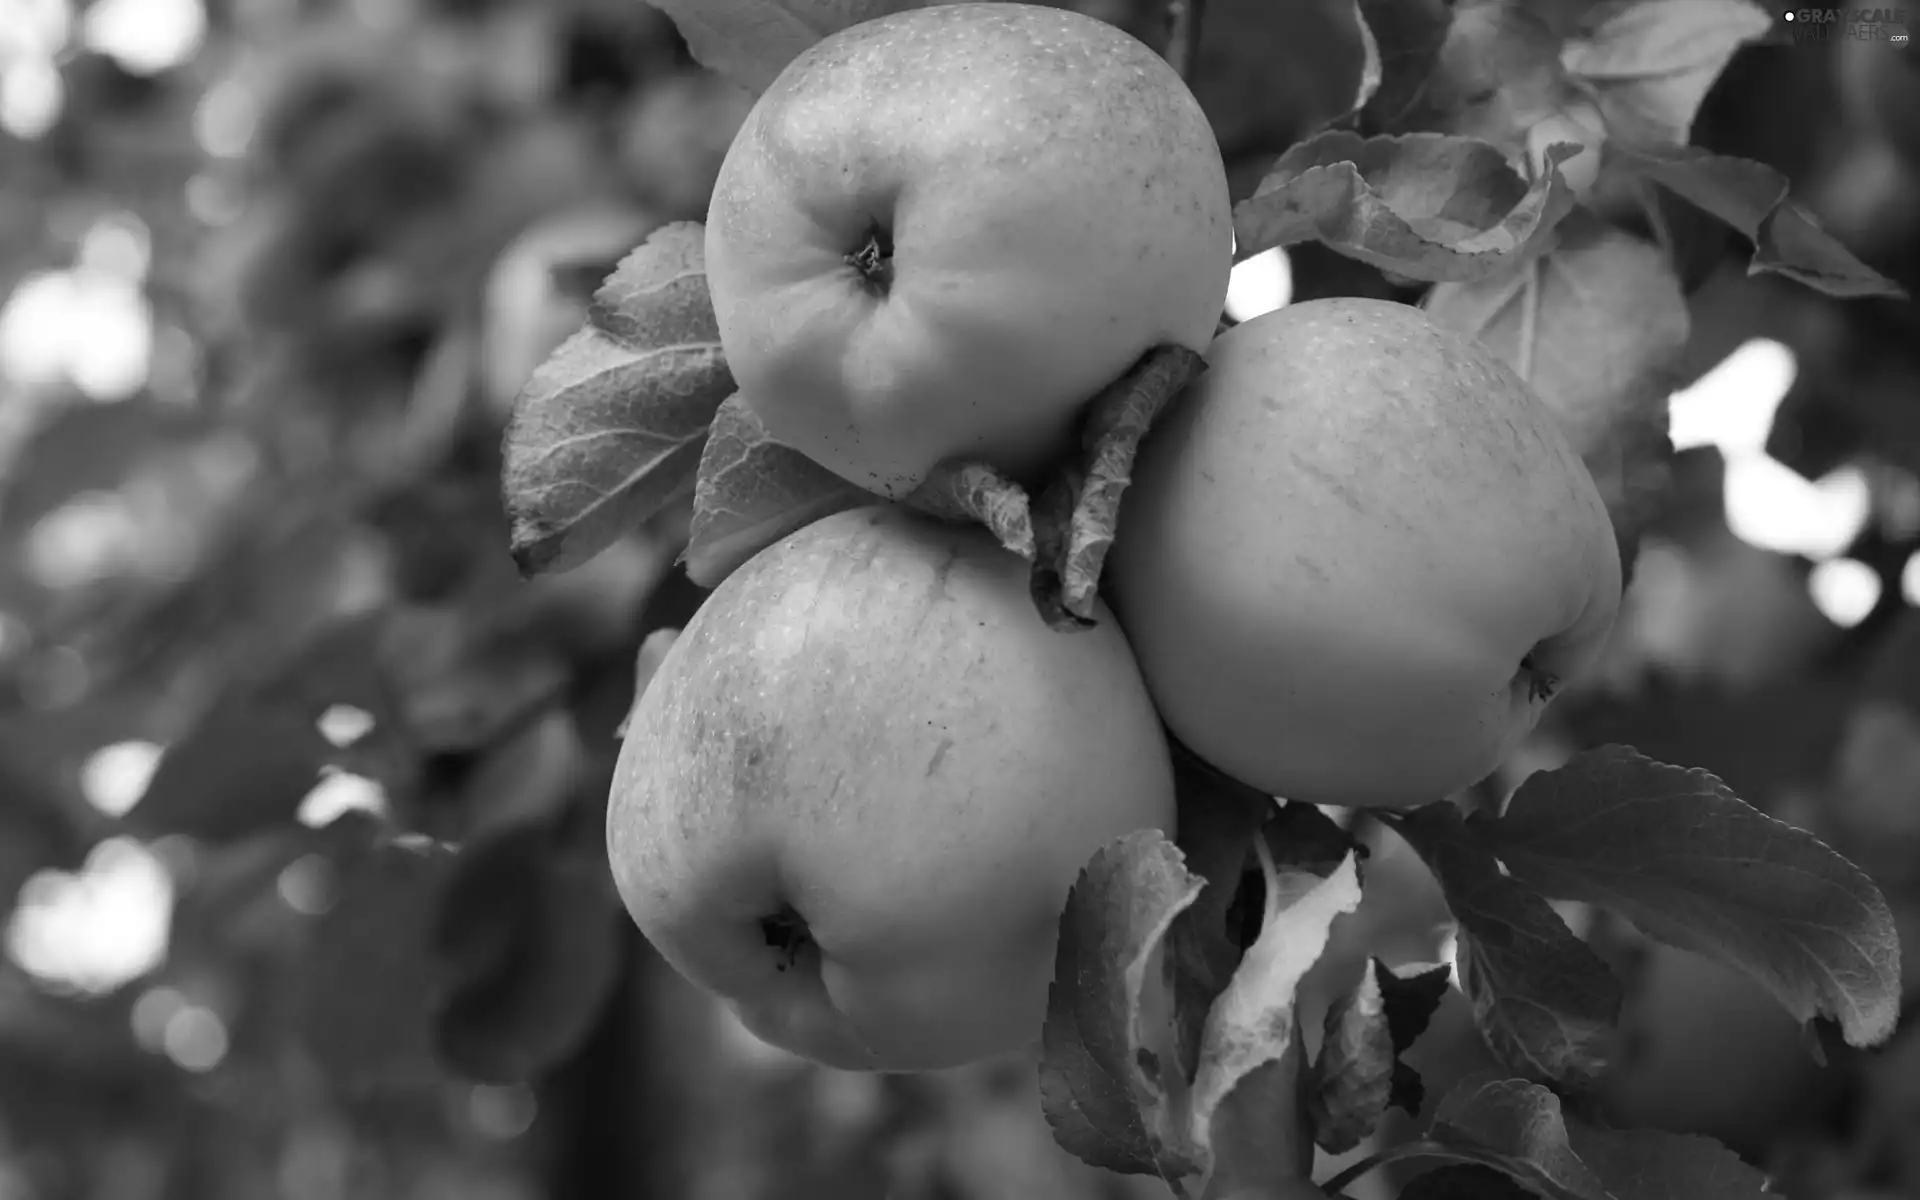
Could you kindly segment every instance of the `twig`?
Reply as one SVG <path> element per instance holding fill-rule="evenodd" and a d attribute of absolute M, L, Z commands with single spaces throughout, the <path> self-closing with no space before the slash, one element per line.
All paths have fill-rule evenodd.
<path fill-rule="evenodd" d="M 1376 1153 L 1360 1160 L 1335 1176 L 1317 1185 L 1330 1196 L 1338 1195 L 1342 1189 L 1370 1171 L 1386 1164 L 1388 1160 L 1384 1153 Z"/>
<path fill-rule="evenodd" d="M 1330 1195 L 1337 1195 L 1342 1189 L 1370 1171 L 1402 1159 L 1446 1155 L 1446 1149 L 1428 1140 L 1416 1140 L 1385 1148 L 1354 1163 L 1328 1180 L 1316 1185 Z"/>
<path fill-rule="evenodd" d="M 1169 0 L 1168 9 L 1170 29 L 1166 58 L 1183 79 L 1190 83 L 1198 60 L 1203 12 L 1205 0 Z"/>
<path fill-rule="evenodd" d="M 1543 268 L 1541 261 L 1536 259 L 1521 267 L 1526 272 L 1521 295 L 1521 326 L 1516 364 L 1521 378 L 1530 381 L 1533 373 L 1534 339 L 1537 335 L 1540 300 L 1540 272 Z"/>

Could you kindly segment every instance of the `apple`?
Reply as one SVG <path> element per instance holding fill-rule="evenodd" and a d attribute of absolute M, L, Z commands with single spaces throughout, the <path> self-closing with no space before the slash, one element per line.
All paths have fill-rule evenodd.
<path fill-rule="evenodd" d="M 1225 332 L 1208 351 L 1209 369 L 1144 438 L 1109 560 L 1113 604 L 1166 725 L 1197 754 L 1249 785 L 1288 799 L 1351 806 L 1405 806 L 1434 801 L 1487 775 L 1532 728 L 1559 685 L 1594 663 L 1615 620 L 1623 584 L 1613 529 L 1593 480 L 1545 407 L 1493 351 L 1405 304 L 1337 297 L 1283 307 Z"/>
<path fill-rule="evenodd" d="M 606 830 L 613 875 L 629 913 L 662 956 L 688 979 L 725 999 L 758 1038 L 840 1069 L 928 1070 L 1027 1049 L 1039 1038 L 1053 970 L 1057 921 L 1078 871 L 1103 844 L 1139 828 L 1174 829 L 1169 750 L 1126 641 L 1112 622 L 1069 636 L 1047 628 L 1029 598 L 1027 565 L 978 527 L 938 522 L 896 506 L 851 509 L 809 525 L 751 558 L 713 592 L 669 650 L 631 714 L 611 791 Z"/>
<path fill-rule="evenodd" d="M 1177 74 L 1143 44 L 1109 25 L 1073 12 L 1022 4 L 962 3 L 909 10 L 855 25 L 823 40 L 791 62 L 755 104 L 721 164 L 705 227 L 705 263 L 722 344 L 743 397 L 774 436 L 853 482 L 892 499 L 908 494 L 944 459 L 980 460 L 1022 479 L 1071 447 L 1085 404 L 1157 344 L 1204 349 L 1218 324 L 1231 268 L 1230 208 L 1224 163 L 1204 113 Z"/>

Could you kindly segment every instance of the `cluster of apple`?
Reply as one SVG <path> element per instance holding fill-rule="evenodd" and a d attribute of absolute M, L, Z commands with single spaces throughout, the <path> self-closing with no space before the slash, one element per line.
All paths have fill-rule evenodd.
<path fill-rule="evenodd" d="M 1057 919 L 1077 871 L 1100 845 L 1140 827 L 1174 832 L 1175 797 L 1166 730 L 1224 772 L 1275 796 L 1338 805 L 1417 805 L 1483 777 L 1533 725 L 1558 680 L 1589 663 L 1613 623 L 1622 583 L 1612 526 L 1589 474 L 1525 384 L 1488 351 L 1403 305 L 1341 298 L 1297 304 L 1215 335 L 1232 261 L 1228 183 L 1210 126 L 1179 76 L 1142 44 L 1100 21 L 1046 7 L 982 2 L 918 9 L 854 26 L 798 57 L 759 100 L 724 160 L 706 226 L 706 264 L 722 342 L 741 393 L 775 437 L 875 493 L 875 505 L 824 518 L 764 550 L 720 584 L 672 647 L 633 711 L 607 817 L 611 862 L 628 911 L 675 969 L 720 996 L 765 1040 L 838 1068 L 930 1070 L 1020 1049 L 1038 1038 L 1053 970 Z M 1071 448 L 1088 401 L 1155 345 L 1204 350 L 1210 368 L 1147 435 L 1120 516 L 1096 626 L 1064 634 L 1047 628 L 1029 598 L 1027 566 L 981 528 L 938 522 L 899 504 L 940 461 L 981 460 L 1019 478 Z"/>

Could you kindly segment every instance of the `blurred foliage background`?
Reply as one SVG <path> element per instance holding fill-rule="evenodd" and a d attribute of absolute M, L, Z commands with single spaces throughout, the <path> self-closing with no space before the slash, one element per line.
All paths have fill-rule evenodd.
<path fill-rule="evenodd" d="M 693 65 L 671 24 L 638 0 L 0 0 L 0 1017 L 0 1200 L 677 1197 L 1116 1198 L 1165 1194 L 1079 1165 L 1051 1145 L 1025 1063 L 898 1080 L 818 1071 L 759 1045 L 657 962 L 612 899 L 600 839 L 601 809 L 644 635 L 685 621 L 702 596 L 675 567 L 687 513 L 668 513 L 579 571 L 523 584 L 509 561 L 497 490 L 499 431 L 526 376 L 579 322 L 598 279 L 655 225 L 702 217 L 714 171 L 751 99 Z M 1581 746 L 1611 739 L 1720 774 L 1753 804 L 1818 832 L 1873 873 L 1912 932 L 1920 881 L 1920 322 L 1906 303 L 1845 303 L 1740 270 L 1720 233 L 1683 241 L 1696 332 L 1674 407 L 1679 484 L 1649 539 L 1606 671 L 1566 699 L 1495 791 Z M 1565 915 L 1630 978 L 1632 995 L 1608 1105 L 1621 1120 L 1714 1134 L 1782 1175 L 1794 1196 L 1920 1196 L 1920 1039 L 1867 1056 L 1829 1044 L 1823 1071 L 1787 1016 L 1720 971 L 1571 908 Z M 1707 100 L 1694 140 L 1782 168 L 1828 225 L 1878 270 L 1920 288 L 1920 63 L 1881 44 L 1749 47 Z M 1278 150 L 1338 104 L 1355 54 L 1337 6 L 1212 0 L 1196 80 L 1244 195 Z M 1367 905 L 1343 926 L 1319 977 L 1344 980 L 1370 949 L 1397 963 L 1447 954 L 1445 909 L 1414 859 L 1376 831 Z M 1243 266 L 1230 302 L 1241 318 L 1296 296 L 1407 293 L 1369 269 L 1311 247 Z M 1416 1054 L 1432 1093 L 1484 1062 L 1456 996 Z M 1125 24 L 1123 4 L 1078 5 Z"/>

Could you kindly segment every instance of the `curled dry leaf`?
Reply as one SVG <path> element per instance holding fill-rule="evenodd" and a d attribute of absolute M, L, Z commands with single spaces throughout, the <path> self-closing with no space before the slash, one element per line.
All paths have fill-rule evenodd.
<path fill-rule="evenodd" d="M 715 414 L 699 463 L 688 547 L 682 557 L 691 579 L 710 589 L 761 550 L 814 521 L 840 511 L 876 502 L 873 495 L 828 470 L 798 451 L 775 441 L 737 392 L 726 399 Z"/>
<path fill-rule="evenodd" d="M 1339 130 L 1322 133 L 1293 147 L 1278 161 L 1250 198 L 1235 207 L 1234 224 L 1240 258 L 1271 248 L 1316 239 L 1340 253 L 1405 278 L 1433 281 L 1467 281 L 1494 275 L 1535 250 L 1576 201 L 1573 190 L 1557 172 L 1548 172 L 1529 186 L 1495 145 L 1474 139 L 1424 133 L 1367 138 Z M 1545 157 L 1555 164 L 1580 152 L 1579 145 L 1550 146 Z"/>
<path fill-rule="evenodd" d="M 1030 499 L 1026 490 L 985 464 L 964 462 L 939 464 L 903 502 L 915 509 L 942 520 L 971 522 L 985 526 L 1006 549 L 1031 563 L 1035 557 L 1035 533 Z"/>
<path fill-rule="evenodd" d="M 1064 613 L 1060 627 L 1090 626 L 1106 556 L 1116 534 L 1122 498 L 1129 483 L 1138 447 L 1163 409 L 1206 369 L 1205 357 L 1185 347 L 1166 344 L 1154 350 L 1099 395 L 1088 408 L 1081 435 L 1082 459 L 1062 472 L 1053 485 L 1066 494 L 1054 497 L 1051 488 L 1035 518 L 1042 546 L 1035 559 L 1034 590 L 1044 614 L 1051 609 Z M 1065 516 L 1065 529 L 1054 526 Z"/>
<path fill-rule="evenodd" d="M 1036 608 L 1049 626 L 1057 631 L 1067 632 L 1093 626 L 1090 596 L 1085 614 L 1076 613 L 1065 595 L 1065 579 L 1075 523 L 1075 511 L 1084 487 L 1084 479 L 1077 465 L 1068 465 L 1050 482 L 1039 498 L 1032 515 L 1035 537 L 1035 552 L 1030 581 L 1030 592 Z"/>
<path fill-rule="evenodd" d="M 503 498 L 512 522 L 511 549 L 524 574 L 563 570 L 580 564 L 692 489 L 709 427 L 722 401 L 733 391 L 704 277 L 701 226 L 678 222 L 658 229 L 617 268 L 590 308 L 589 324 L 569 339 L 536 371 L 518 400 L 503 445 Z"/>
<path fill-rule="evenodd" d="M 1031 591 L 1037 609 L 1049 626 L 1064 633 L 1091 627 L 1105 557 L 1115 535 L 1121 499 L 1129 482 L 1137 447 L 1162 409 L 1206 368 L 1204 357 L 1188 348 L 1167 344 L 1150 351 L 1089 403 L 1083 419 L 1078 457 L 1060 463 L 1037 498 L 989 467 L 976 463 L 943 463 L 905 502 L 942 519 L 969 521 L 987 526 L 1004 547 L 1033 563 Z"/>
<path fill-rule="evenodd" d="M 991 531 L 1005 548 L 1035 564 L 1033 591 L 1037 608 L 1054 628 L 1068 630 L 1090 627 L 1102 567 L 1139 441 L 1163 407 L 1206 367 L 1203 357 L 1188 348 L 1170 345 L 1156 348 L 1090 403 L 1083 427 L 1081 461 L 1065 463 L 1041 496 L 1038 514 L 1026 490 L 984 463 L 942 463 L 904 503 L 939 519 L 980 524 Z M 684 557 L 691 579 L 705 587 L 713 587 L 753 555 L 788 534 L 830 514 L 874 501 L 874 496 L 772 438 L 736 392 L 714 413 L 698 467 L 690 541 Z"/>

